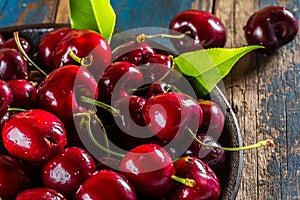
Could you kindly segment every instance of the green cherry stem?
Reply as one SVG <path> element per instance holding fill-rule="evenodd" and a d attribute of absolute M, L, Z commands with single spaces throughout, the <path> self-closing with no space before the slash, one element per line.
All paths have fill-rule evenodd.
<path fill-rule="evenodd" d="M 22 112 L 26 111 L 26 109 L 20 108 L 8 108 L 8 110 L 6 111 L 11 112 Z"/>
<path fill-rule="evenodd" d="M 268 139 L 261 141 L 260 141 L 255 144 L 250 145 L 246 146 L 238 147 L 226 147 L 210 145 L 203 142 L 199 140 L 196 136 L 191 130 L 192 129 L 188 128 L 188 132 L 189 132 L 193 139 L 202 145 L 206 147 L 212 148 L 216 148 L 221 149 L 225 151 L 235 151 L 248 150 L 256 148 L 259 148 L 264 146 L 269 147 L 274 147 L 275 145 L 275 144 L 272 140 Z"/>
<path fill-rule="evenodd" d="M 136 37 L 136 41 L 139 43 L 143 42 L 147 39 L 158 38 L 164 38 L 179 39 L 183 38 L 189 34 L 191 33 L 188 30 L 186 33 L 178 35 L 162 34 L 164 33 L 160 34 L 148 35 L 142 33 L 137 35 Z"/>
<path fill-rule="evenodd" d="M 97 106 L 102 108 L 110 112 L 115 116 L 119 116 L 120 114 L 120 110 L 117 109 L 109 105 L 102 102 L 100 102 L 96 100 L 83 96 L 80 97 L 80 98 L 82 102 Z"/>
<path fill-rule="evenodd" d="M 178 177 L 174 175 L 172 175 L 172 179 L 180 183 L 185 185 L 186 186 L 190 187 L 194 187 L 195 183 L 196 184 L 195 180 L 187 178 L 184 178 Z"/>
<path fill-rule="evenodd" d="M 35 68 L 41 73 L 45 76 L 49 75 L 39 67 L 38 68 L 38 64 L 37 66 L 26 53 L 23 48 L 20 42 L 19 36 L 18 32 L 14 32 L 13 34 L 18 48 L 21 53 Z"/>
<path fill-rule="evenodd" d="M 74 52 L 73 50 L 69 48 L 69 55 L 77 62 L 83 67 L 86 68 L 90 66 L 91 66 L 91 65 L 93 61 L 93 57 L 92 55 L 82 58 L 78 57 Z"/>

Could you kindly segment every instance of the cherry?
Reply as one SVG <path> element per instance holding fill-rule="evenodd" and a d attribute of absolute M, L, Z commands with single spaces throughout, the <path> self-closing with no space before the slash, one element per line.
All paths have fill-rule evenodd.
<path fill-rule="evenodd" d="M 2 139 L 5 146 L 8 151 L 13 155 L 24 160 L 36 162 L 44 162 L 62 151 L 67 142 L 66 139 L 66 132 L 64 126 L 60 120 L 54 115 L 46 111 L 38 109 L 35 109 L 17 113 L 12 116 L 8 120 L 4 125 L 2 132 Z"/>
<path fill-rule="evenodd" d="M 144 119 L 147 125 L 155 136 L 165 141 L 169 142 L 174 139 L 178 139 L 183 138 L 184 134 L 184 130 L 188 127 L 197 130 L 202 122 L 202 118 L 203 113 L 201 108 L 197 102 L 191 97 L 185 94 L 177 92 L 170 92 L 157 95 L 149 98 L 143 108 L 143 113 Z"/>
<path fill-rule="evenodd" d="M 98 33 L 91 30 L 72 30 L 65 35 L 58 43 L 55 50 L 54 59 L 53 64 L 55 68 L 61 67 L 68 64 L 77 64 L 74 60 L 70 55 L 70 50 L 79 58 L 84 58 L 91 55 L 93 60 L 91 66 L 87 67 L 90 72 L 95 76 L 93 77 L 98 77 L 107 67 L 111 62 L 112 55 L 110 46 L 104 38 Z"/>
<path fill-rule="evenodd" d="M 200 99 L 198 102 L 203 112 L 203 121 L 199 129 L 199 132 L 204 133 L 208 134 L 206 135 L 211 135 L 217 139 L 220 137 L 224 127 L 225 119 L 224 114 L 222 110 L 218 104 L 210 100 L 206 100 Z"/>
<path fill-rule="evenodd" d="M 44 35 L 40 41 L 39 45 L 38 46 L 39 57 L 42 64 L 45 67 L 50 71 L 54 70 L 53 62 L 54 58 L 55 50 L 57 45 L 67 33 L 71 31 L 73 29 L 64 27 L 63 28 L 59 28 L 55 30 L 49 32 Z"/>
<path fill-rule="evenodd" d="M 4 44 L 5 40 L 2 34 L 0 32 L 0 49 L 3 44 Z"/>
<path fill-rule="evenodd" d="M 67 197 L 72 197 L 75 193 L 79 187 L 92 173 L 96 171 L 96 166 L 94 162 L 92 157 L 90 156 L 88 152 L 83 149 L 76 147 L 70 147 L 65 149 L 63 153 L 57 155 L 51 159 L 44 165 L 43 170 L 43 182 L 45 186 L 54 189 L 58 191 Z"/>
<path fill-rule="evenodd" d="M 48 188 L 31 188 L 33 189 L 28 189 L 23 191 L 18 194 L 15 200 L 28 200 L 32 199 L 47 200 L 66 200 L 66 198 L 60 193 L 55 190 Z"/>
<path fill-rule="evenodd" d="M 4 81 L 0 79 L 0 119 L 2 119 L 5 114 L 8 110 L 8 108 L 10 105 L 13 99 L 13 93 L 8 84 Z"/>
<path fill-rule="evenodd" d="M 27 63 L 26 61 L 20 52 L 15 49 L 9 48 L 1 48 L 0 51 L 0 78 L 6 81 L 8 80 L 15 79 L 28 79 Z"/>
<path fill-rule="evenodd" d="M 173 187 L 169 193 L 166 199 L 179 200 L 186 200 L 203 199 L 218 200 L 220 196 L 221 192 L 219 181 L 216 175 L 210 168 L 206 163 L 197 158 L 188 156 L 190 157 L 185 157 L 177 159 L 174 163 L 175 167 L 176 175 L 182 177 L 186 177 L 194 180 L 196 184 L 192 187 L 188 187 L 182 184 L 175 183 Z"/>
<path fill-rule="evenodd" d="M 173 181 L 172 177 L 175 173 L 174 166 L 171 158 L 168 152 L 163 148 L 158 145 L 152 144 L 144 144 L 134 148 L 125 154 L 125 157 L 121 161 L 120 165 L 120 169 L 133 185 L 138 193 L 152 197 L 164 197 L 173 185 Z"/>
<path fill-rule="evenodd" d="M 36 107 L 36 99 L 37 91 L 35 87 L 32 82 L 27 81 L 29 80 L 21 79 L 12 79 L 14 80 L 9 80 L 7 83 L 13 94 L 13 100 L 10 106 L 12 107 L 19 108 L 30 109 Z"/>
<path fill-rule="evenodd" d="M 298 30 L 298 23 L 296 18 L 291 11 L 286 8 L 279 6 L 268 6 L 252 14 L 248 20 L 244 28 L 246 40 L 249 45 L 261 45 L 266 48 L 259 50 L 264 53 L 270 54 L 282 46 L 292 41 L 296 37 Z"/>
<path fill-rule="evenodd" d="M 224 150 L 216 148 L 207 147 L 203 146 L 196 141 L 194 140 L 189 148 L 188 148 L 191 153 L 192 156 L 197 157 L 209 165 L 210 168 L 216 172 L 221 170 L 225 161 L 226 157 L 226 153 Z M 198 139 L 207 144 L 214 146 L 221 146 L 217 141 L 216 139 L 209 135 L 203 134 L 198 134 L 197 137 Z"/>
<path fill-rule="evenodd" d="M 145 96 L 147 99 L 153 96 L 157 96 L 155 95 L 171 92 L 175 92 L 178 90 L 173 86 L 175 85 L 164 83 L 166 82 L 161 81 L 157 81 L 152 83 L 151 83 L 148 88 L 146 92 Z"/>
<path fill-rule="evenodd" d="M 11 156 L 5 155 L 0 155 L 0 195 L 2 199 L 12 200 L 16 197 L 18 193 L 25 189 L 27 189 L 30 185 L 30 181 L 29 176 L 25 170 L 23 165 L 17 160 Z"/>
<path fill-rule="evenodd" d="M 205 11 L 199 10 L 186 10 L 179 13 L 173 17 L 170 23 L 169 27 L 172 31 L 176 31 L 187 35 L 186 37 L 179 39 L 173 39 L 171 40 L 175 48 L 180 52 L 192 51 L 197 50 L 203 48 L 224 47 L 226 40 L 226 29 L 222 23 L 220 19 L 213 14 Z M 189 35 L 192 39 L 187 38 Z"/>
<path fill-rule="evenodd" d="M 130 41 L 128 42 L 123 44 L 119 46 L 115 49 L 113 51 L 113 61 L 126 61 L 138 66 L 142 64 L 145 64 L 148 59 L 154 55 L 155 55 L 155 50 L 149 45 L 146 42 L 142 41 Z"/>
<path fill-rule="evenodd" d="M 19 51 L 18 47 L 14 38 L 9 38 L 11 39 L 6 40 L 2 46 L 0 47 L 3 48 L 11 48 L 15 49 Z M 21 42 L 22 47 L 26 53 L 27 54 L 29 54 L 31 51 L 31 46 L 29 42 L 24 38 L 19 38 L 20 40 L 20 44 Z"/>
<path fill-rule="evenodd" d="M 101 170 L 96 172 L 87 179 L 81 186 L 77 192 L 74 199 L 77 200 L 91 199 L 98 200 L 118 200 L 122 199 L 135 200 L 136 196 L 135 191 L 133 187 L 126 177 L 119 173 L 111 170 Z"/>
<path fill-rule="evenodd" d="M 135 88 L 135 86 L 141 83 L 143 79 L 143 75 L 141 71 L 134 65 L 128 62 L 115 62 L 110 65 L 109 66 L 100 77 L 100 79 L 98 83 L 99 91 L 102 91 L 99 94 L 98 100 L 105 103 L 110 104 L 112 100 L 115 100 L 128 95 L 130 88 Z"/>
<path fill-rule="evenodd" d="M 37 103 L 39 107 L 53 113 L 60 118 L 67 128 L 75 128 L 74 123 L 73 114 L 78 113 L 84 112 L 88 109 L 92 109 L 92 106 L 84 103 L 80 100 L 80 97 L 83 96 L 94 99 L 98 97 L 98 90 L 97 83 L 93 77 L 91 73 L 84 68 L 79 67 L 75 65 L 66 65 L 51 72 L 43 82 L 39 85 L 37 93 Z"/>

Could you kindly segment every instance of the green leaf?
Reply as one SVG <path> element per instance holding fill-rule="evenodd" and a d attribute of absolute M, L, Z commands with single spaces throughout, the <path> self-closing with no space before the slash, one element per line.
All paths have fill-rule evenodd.
<path fill-rule="evenodd" d="M 113 33 L 116 21 L 116 15 L 110 3 L 110 0 L 69 0 L 69 8 L 71 27 L 75 29 L 88 29 L 96 31 L 100 33 L 105 39 L 110 40 Z"/>
<path fill-rule="evenodd" d="M 252 46 L 248 46 L 237 48 L 214 48 L 185 53 L 182 54 L 174 59 L 174 63 L 175 62 L 179 71 L 188 78 L 191 84 L 195 87 L 197 91 L 199 96 L 205 96 L 217 85 L 219 81 L 227 75 L 238 60 L 243 56 L 249 52 L 259 48 L 263 48 L 262 46 L 254 45 Z"/>

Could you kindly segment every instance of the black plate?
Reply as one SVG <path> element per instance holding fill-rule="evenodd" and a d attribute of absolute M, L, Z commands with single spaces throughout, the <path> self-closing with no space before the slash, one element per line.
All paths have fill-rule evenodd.
<path fill-rule="evenodd" d="M 233 200 L 236 196 L 239 189 L 242 174 L 243 160 L 243 154 L 242 150 L 237 152 L 229 152 L 227 157 L 224 169 L 221 174 L 218 174 L 220 181 L 222 189 L 222 193 L 221 200 Z M 220 105 L 220 106 L 225 113 L 225 129 L 224 133 L 220 139 L 220 143 L 224 146 L 238 147 L 242 146 L 242 139 L 237 121 L 235 115 L 233 111 L 221 90 L 216 86 L 210 94 L 208 98 L 212 97 L 215 102 Z M 30 42 L 33 52 L 36 51 L 38 45 L 41 38 L 48 32 L 58 28 L 63 27 L 70 26 L 67 24 L 36 24 L 34 25 L 26 25 L 9 27 L 0 29 L 0 31 L 6 39 L 13 37 L 13 32 L 18 31 L 20 37 L 24 37 Z"/>

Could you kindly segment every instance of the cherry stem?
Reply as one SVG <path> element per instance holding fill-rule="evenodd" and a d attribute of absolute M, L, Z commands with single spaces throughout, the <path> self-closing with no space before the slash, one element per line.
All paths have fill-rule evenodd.
<path fill-rule="evenodd" d="M 178 35 L 162 34 L 147 35 L 142 33 L 143 34 L 138 34 L 136 37 L 136 41 L 139 43 L 143 42 L 147 39 L 158 38 L 166 38 L 179 39 L 183 38 L 188 34 L 190 34 L 190 32 L 188 31 L 183 34 Z"/>
<path fill-rule="evenodd" d="M 90 66 L 91 65 L 93 61 L 93 57 L 92 55 L 82 58 L 79 57 L 75 54 L 73 50 L 69 48 L 69 55 L 77 62 L 83 67 L 86 68 Z"/>
<path fill-rule="evenodd" d="M 178 177 L 174 175 L 172 175 L 172 179 L 180 183 L 185 185 L 186 186 L 190 187 L 194 187 L 195 183 L 196 184 L 195 180 L 187 178 L 184 178 Z"/>
<path fill-rule="evenodd" d="M 110 155 L 111 154 L 119 157 L 123 157 L 126 155 L 122 154 L 112 151 L 109 149 L 105 147 L 98 142 L 93 135 L 91 128 L 91 118 L 90 113 L 78 113 L 73 115 L 78 116 L 84 116 L 86 118 L 85 121 L 86 128 L 89 138 L 92 140 L 93 144 L 97 146 L 98 148 L 107 153 Z M 106 130 L 105 133 L 106 135 Z"/>
<path fill-rule="evenodd" d="M 204 143 L 205 142 L 200 141 L 192 131 L 188 127 L 188 130 L 190 134 L 197 142 L 206 147 L 212 148 L 216 148 L 221 149 L 225 151 L 235 151 L 248 150 L 256 148 L 259 148 L 264 146 L 269 147 L 275 147 L 275 143 L 272 140 L 268 139 L 261 141 L 260 141 L 255 144 L 250 145 L 246 146 L 238 147 L 228 147 L 216 146 Z"/>
<path fill-rule="evenodd" d="M 35 64 L 26 53 L 23 48 L 20 42 L 19 36 L 18 32 L 14 32 L 13 35 L 14 33 L 14 38 L 16 42 L 18 48 L 21 53 L 35 68 L 41 73 L 45 76 L 49 75 L 48 74 Z"/>
<path fill-rule="evenodd" d="M 20 108 L 8 108 L 8 110 L 6 111 L 11 112 L 22 112 L 26 111 L 26 109 Z"/>
<path fill-rule="evenodd" d="M 114 115 L 115 116 L 119 116 L 120 114 L 120 110 L 117 109 L 109 105 L 102 102 L 100 102 L 96 100 L 83 96 L 80 97 L 82 102 L 94 105 L 102 108 L 108 111 Z"/>

